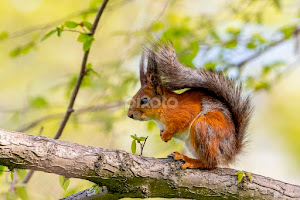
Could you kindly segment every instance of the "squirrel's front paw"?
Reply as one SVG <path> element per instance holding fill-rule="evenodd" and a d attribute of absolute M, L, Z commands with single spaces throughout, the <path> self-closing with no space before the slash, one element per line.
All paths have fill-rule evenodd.
<path fill-rule="evenodd" d="M 172 135 L 170 134 L 165 133 L 167 132 L 161 131 L 160 134 L 161 138 L 164 142 L 168 142 L 172 137 Z"/>

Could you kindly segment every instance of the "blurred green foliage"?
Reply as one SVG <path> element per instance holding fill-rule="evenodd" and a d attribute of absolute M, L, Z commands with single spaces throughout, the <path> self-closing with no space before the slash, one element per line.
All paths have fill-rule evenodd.
<path fill-rule="evenodd" d="M 2 128 L 16 129 L 27 123 L 48 115 L 64 112 L 77 79 L 79 68 L 83 53 L 91 49 L 91 57 L 87 66 L 87 71 L 81 86 L 75 110 L 93 105 L 105 105 L 112 102 L 124 101 L 134 94 L 138 86 L 138 60 L 142 45 L 148 40 L 164 38 L 171 40 L 178 54 L 180 61 L 188 66 L 222 72 L 237 80 L 243 81 L 246 88 L 253 91 L 269 90 L 282 75 L 288 67 L 290 60 L 283 60 L 273 57 L 262 64 L 258 70 L 247 69 L 248 64 L 281 42 L 292 40 L 298 27 L 296 21 L 298 10 L 290 10 L 291 5 L 297 4 L 297 1 L 263 0 L 259 1 L 232 0 L 221 3 L 217 1 L 208 2 L 175 0 L 145 1 L 133 1 L 119 0 L 110 2 L 94 38 L 88 32 L 93 27 L 91 23 L 102 0 L 80 1 L 67 1 L 55 2 L 43 0 L 38 8 L 28 13 L 24 12 L 17 6 L 8 2 L 0 2 L 0 17 L 6 22 L 0 29 L 0 43 L 2 63 L 2 79 L 0 91 L 4 93 L 1 105 L 8 105 L 14 108 L 0 115 Z M 78 115 L 73 114 L 62 139 L 105 148 L 123 148 L 136 154 L 136 144 L 147 138 L 128 135 L 134 126 L 124 123 L 126 110 L 123 106 L 107 107 L 102 109 L 92 109 Z M 153 122 L 147 122 L 146 130 L 153 139 L 146 144 L 145 154 L 153 156 L 165 156 L 175 150 L 182 149 L 182 144 L 172 141 L 161 146 L 158 130 Z M 46 194 L 36 194 L 34 180 L 28 186 L 17 184 L 14 193 L 7 193 L 10 183 L 5 183 L 5 172 L 1 184 L 5 185 L 1 191 L 5 199 L 56 199 Z M 41 126 L 45 127 L 44 136 L 52 137 L 58 127 L 60 117 L 48 119 L 25 131 L 31 134 L 37 134 Z M 60 176 L 59 183 L 66 192 L 60 196 L 70 195 L 92 184 L 82 181 L 71 181 Z M 283 126 L 288 136 L 284 138 L 295 144 L 291 149 L 296 155 L 300 153 L 297 124 Z M 11 93 L 5 91 L 5 87 L 17 93 L 11 97 L 4 98 Z M 23 180 L 25 171 L 18 170 L 19 179 Z M 0 166 L 0 175 L 8 170 Z M 285 109 L 277 109 L 282 114 Z M 10 13 L 3 10 L 6 7 Z M 56 188 L 57 181 L 53 181 Z M 153 148 L 147 147 L 154 144 Z"/>

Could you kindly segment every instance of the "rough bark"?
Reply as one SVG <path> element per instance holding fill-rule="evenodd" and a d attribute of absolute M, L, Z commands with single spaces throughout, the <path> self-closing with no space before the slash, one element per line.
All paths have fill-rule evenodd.
<path fill-rule="evenodd" d="M 158 159 L 131 154 L 121 150 L 105 149 L 81 145 L 73 143 L 20 133 L 0 130 L 0 165 L 8 166 L 11 169 L 18 168 L 35 170 L 62 175 L 71 178 L 77 178 L 89 180 L 100 185 L 104 185 L 108 188 L 109 193 L 119 197 L 138 197 L 142 198 L 151 197 L 178 198 L 203 199 L 282 199 L 300 199 L 300 186 L 293 185 L 255 174 L 252 174 L 252 182 L 246 179 L 237 185 L 236 169 L 218 168 L 214 170 L 197 170 L 193 169 L 181 170 L 180 168 L 181 162 L 172 161 L 171 159 Z"/>

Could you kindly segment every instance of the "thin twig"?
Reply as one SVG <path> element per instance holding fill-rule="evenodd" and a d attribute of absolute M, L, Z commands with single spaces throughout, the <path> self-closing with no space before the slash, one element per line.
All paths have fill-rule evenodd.
<path fill-rule="evenodd" d="M 18 178 L 17 169 L 14 169 L 13 172 L 10 172 L 14 174 L 13 180 L 10 182 L 9 193 L 15 193 L 15 186 L 18 182 Z"/>
<path fill-rule="evenodd" d="M 44 129 L 44 127 L 42 125 L 39 131 L 38 136 L 41 136 Z"/>
<path fill-rule="evenodd" d="M 79 75 L 77 79 L 76 84 L 72 93 L 72 95 L 67 109 L 64 117 L 55 136 L 54 135 L 54 139 L 58 139 L 61 135 L 65 127 L 72 112 L 74 112 L 74 111 L 73 107 L 79 90 L 83 79 L 85 75 L 85 72 L 88 58 L 90 50 L 89 50 L 85 52 L 83 58 Z M 104 0 L 101 5 L 99 9 L 93 24 L 92 29 L 91 29 L 89 34 L 92 36 L 94 35 L 99 21 L 102 14 L 109 0 Z"/>
<path fill-rule="evenodd" d="M 249 62 L 250 62 L 263 54 L 272 48 L 281 44 L 291 38 L 283 38 L 279 40 L 273 42 L 262 50 L 257 52 L 251 56 L 247 58 L 235 66 L 237 66 L 239 68 L 243 67 L 243 66 Z M 294 31 L 294 35 L 297 36 L 300 32 L 300 28 L 298 28 Z"/>
<path fill-rule="evenodd" d="M 145 144 L 148 138 L 148 135 L 143 143 L 141 141 L 140 143 L 141 151 L 140 155 L 143 155 L 143 152 Z"/>
<path fill-rule="evenodd" d="M 26 175 L 22 181 L 21 183 L 23 184 L 27 184 L 31 178 L 34 173 L 34 170 L 30 170 Z"/>
<path fill-rule="evenodd" d="M 42 24 L 36 25 L 23 29 L 13 32 L 9 33 L 9 38 L 7 39 L 11 39 L 23 36 L 31 33 L 37 31 L 41 31 L 56 26 L 65 21 L 70 19 L 84 14 L 85 13 L 90 13 L 97 12 L 97 9 L 95 8 L 90 8 L 86 9 L 72 13 L 66 16 L 51 22 L 45 23 L 47 24 Z M 132 1 L 133 0 L 128 0 L 126 1 L 122 1 L 122 3 L 118 4 L 118 6 L 122 6 Z M 114 8 L 116 5 L 115 3 L 114 5 L 110 6 L 110 9 Z"/>
<path fill-rule="evenodd" d="M 299 37 L 298 36 L 300 32 L 300 28 L 298 25 L 298 29 L 296 29 L 295 33 L 294 31 L 295 41 L 295 50 L 294 51 L 296 55 L 299 53 Z"/>
<path fill-rule="evenodd" d="M 283 77 L 284 75 L 285 77 L 288 76 L 298 65 L 299 67 L 300 60 L 300 56 L 298 56 L 297 60 L 296 58 L 294 62 L 290 63 L 286 66 L 285 65 L 285 69 L 280 73 L 282 75 L 277 75 L 274 79 L 270 81 L 270 84 L 273 88 L 276 84 L 276 83 L 280 81 Z"/>
<path fill-rule="evenodd" d="M 117 102 L 113 102 L 105 104 L 96 105 L 90 106 L 75 110 L 74 113 L 74 115 L 78 115 L 89 112 L 95 112 L 107 109 L 110 109 L 117 108 L 123 105 L 124 103 L 124 101 L 119 101 Z M 62 117 L 65 114 L 63 113 L 55 113 L 57 114 L 53 114 L 47 115 L 38 119 L 23 125 L 19 127 L 16 131 L 21 132 L 25 132 L 35 127 L 45 121 Z"/>
<path fill-rule="evenodd" d="M 77 30 L 67 29 L 62 30 L 64 31 L 73 32 L 80 33 L 84 33 L 86 32 L 82 32 Z"/>
<path fill-rule="evenodd" d="M 77 16 L 80 15 L 85 12 L 91 12 L 95 11 L 96 13 L 96 9 L 92 8 L 88 8 L 90 9 L 81 10 L 83 11 L 78 11 L 68 15 L 68 16 L 62 18 L 49 23 L 48 24 L 38 25 L 28 28 L 11 33 L 9 38 L 11 39 L 14 38 L 26 35 L 26 34 L 33 33 L 31 32 L 47 29 L 57 25 L 58 24 L 65 21 L 69 19 Z"/>
<path fill-rule="evenodd" d="M 162 17 L 166 10 L 171 0 L 167 0 L 165 4 L 164 5 L 163 9 L 161 11 L 155 18 L 148 26 L 145 30 L 147 31 L 145 32 L 150 32 L 151 29 L 154 24 Z"/>

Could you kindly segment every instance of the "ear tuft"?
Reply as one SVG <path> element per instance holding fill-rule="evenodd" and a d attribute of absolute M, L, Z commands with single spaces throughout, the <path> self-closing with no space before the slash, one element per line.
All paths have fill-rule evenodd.
<path fill-rule="evenodd" d="M 143 50 L 139 66 L 140 68 L 140 81 L 142 86 L 147 84 L 147 78 L 145 72 L 144 62 L 145 60 L 145 53 Z"/>

